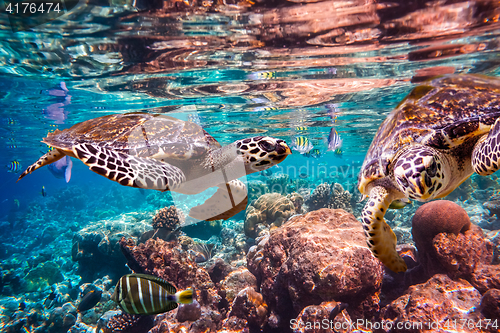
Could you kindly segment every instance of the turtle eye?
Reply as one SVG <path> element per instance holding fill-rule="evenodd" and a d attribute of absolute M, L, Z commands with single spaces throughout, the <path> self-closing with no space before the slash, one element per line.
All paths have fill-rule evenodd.
<path fill-rule="evenodd" d="M 264 141 L 259 142 L 259 145 L 264 151 L 269 152 L 274 151 L 276 148 L 277 147 L 273 144 L 269 142 L 264 140 Z"/>

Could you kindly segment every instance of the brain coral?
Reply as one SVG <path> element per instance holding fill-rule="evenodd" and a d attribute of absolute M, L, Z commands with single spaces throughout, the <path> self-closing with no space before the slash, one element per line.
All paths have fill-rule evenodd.
<path fill-rule="evenodd" d="M 269 193 L 263 195 L 248 207 L 246 211 L 244 226 L 245 235 L 252 238 L 257 237 L 257 231 L 256 229 L 257 225 L 262 223 L 268 225 L 279 226 L 295 213 L 294 203 L 286 197 L 278 193 Z"/>

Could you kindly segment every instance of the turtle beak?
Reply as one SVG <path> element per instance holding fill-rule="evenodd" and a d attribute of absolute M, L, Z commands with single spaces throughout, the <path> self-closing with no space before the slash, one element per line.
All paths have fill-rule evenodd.
<path fill-rule="evenodd" d="M 288 155 L 292 154 L 292 152 L 288 145 L 287 145 L 285 141 L 280 140 L 277 145 L 276 150 L 278 154 L 281 154 Z"/>

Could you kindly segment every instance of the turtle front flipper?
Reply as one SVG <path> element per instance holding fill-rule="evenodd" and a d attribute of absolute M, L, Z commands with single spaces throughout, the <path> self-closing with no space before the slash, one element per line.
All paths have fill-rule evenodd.
<path fill-rule="evenodd" d="M 21 174 L 16 182 L 37 169 L 41 167 L 52 163 L 57 161 L 66 155 L 62 152 L 56 149 L 52 149 L 44 155 L 38 159 L 38 161 L 31 165 Z"/>
<path fill-rule="evenodd" d="M 93 171 L 125 186 L 159 190 L 160 191 L 173 190 L 186 180 L 183 171 L 172 165 L 149 158 L 138 157 L 119 152 L 96 145 L 86 143 L 73 146 L 73 153 Z"/>
<path fill-rule="evenodd" d="M 219 184 L 218 189 L 214 195 L 208 199 L 201 205 L 193 207 L 189 212 L 189 216 L 200 220 L 211 221 L 221 219 L 225 220 L 235 215 L 245 209 L 248 201 L 247 196 L 247 190 L 245 184 L 239 180 L 233 180 L 225 184 Z"/>
<path fill-rule="evenodd" d="M 406 271 L 407 267 L 405 262 L 397 253 L 396 248 L 397 238 L 389 225 L 384 221 L 384 215 L 392 201 L 392 197 L 387 189 L 381 186 L 376 186 L 371 189 L 369 198 L 362 212 L 362 221 L 365 234 L 367 237 L 367 244 L 373 255 L 379 259 L 383 264 L 396 273 Z"/>
<path fill-rule="evenodd" d="M 482 176 L 487 176 L 492 174 L 498 170 L 500 166 L 500 118 L 498 118 L 493 127 L 488 134 L 483 136 L 478 142 L 475 147 L 472 154 L 472 165 L 475 172 Z"/>

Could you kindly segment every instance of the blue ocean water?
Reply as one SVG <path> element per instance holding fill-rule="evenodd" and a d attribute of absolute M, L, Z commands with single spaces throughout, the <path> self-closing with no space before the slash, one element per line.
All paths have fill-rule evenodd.
<path fill-rule="evenodd" d="M 74 158 L 70 182 L 55 177 L 45 166 L 16 183 L 19 174 L 49 150 L 41 140 L 51 131 L 66 129 L 77 123 L 105 115 L 133 112 L 161 113 L 198 124 L 224 146 L 237 140 L 264 135 L 283 139 L 292 147 L 298 138 L 306 138 L 311 144 L 310 155 L 299 153 L 297 148 L 285 161 L 263 173 L 247 175 L 248 187 L 285 174 L 294 187 L 279 187 L 278 192 L 289 195 L 291 189 L 309 194 L 321 183 L 338 183 L 352 194 L 353 212 L 359 217 L 357 177 L 370 143 L 386 115 L 420 82 L 430 76 L 450 73 L 500 76 L 498 10 L 495 4 L 474 7 L 476 2 L 456 2 L 436 7 L 436 16 L 430 15 L 425 4 L 400 12 L 383 11 L 390 5 L 380 2 L 361 14 L 339 10 L 334 16 L 293 18 L 298 1 L 265 3 L 252 1 L 207 5 L 173 1 L 171 6 L 154 3 L 139 5 L 135 2 L 81 1 L 72 11 L 59 19 L 23 31 L 13 32 L 7 14 L 0 14 L 0 221 L 1 234 L 0 253 L 1 281 L 0 285 L 1 327 L 7 328 L 32 310 L 48 317 L 51 310 L 42 304 L 55 290 L 65 297 L 57 306 L 71 301 L 76 306 L 80 298 L 72 292 L 86 283 L 105 285 L 110 272 L 87 265 L 83 271 L 74 253 L 76 235 L 86 230 L 96 231 L 101 225 L 140 222 L 146 226 L 135 234 L 151 229 L 148 223 L 158 210 L 173 203 L 185 211 L 206 199 L 210 193 L 191 197 L 124 187 L 93 172 L 81 162 Z M 489 200 L 492 194 L 475 178 L 464 187 L 474 185 L 476 197 L 450 196 L 458 202 L 463 202 L 473 221 L 481 221 L 487 212 L 481 203 Z M 217 238 L 219 230 L 202 223 L 185 230 L 186 235 L 208 242 Z M 328 138 L 333 127 L 342 141 L 340 152 L 328 151 Z M 7 332 L 34 331 L 44 320 L 40 319 Z M 393 220 L 408 224 L 405 214 L 415 211 L 416 205 L 396 214 Z M 225 228 L 244 223 L 243 211 L 230 219 Z M 104 310 L 100 308 L 86 323 L 93 328 Z M 487 187 L 498 190 L 497 177 L 492 175 Z M 123 261 L 110 280 L 127 271 Z M 57 267 L 52 279 L 48 262 Z M 37 267 L 41 267 L 41 277 L 33 278 Z M 22 302 L 27 310 L 16 312 Z M 369 13 L 378 17 L 364 21 Z M 361 2 L 352 8 L 367 8 Z M 70 286 L 60 286 L 70 280 Z"/>

